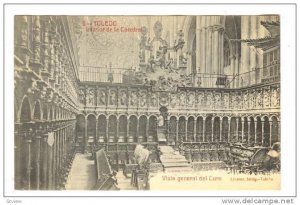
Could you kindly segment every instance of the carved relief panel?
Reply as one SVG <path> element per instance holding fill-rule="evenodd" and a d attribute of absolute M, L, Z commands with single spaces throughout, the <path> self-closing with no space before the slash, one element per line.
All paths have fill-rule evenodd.
<path fill-rule="evenodd" d="M 142 107 L 146 107 L 147 105 L 147 92 L 145 91 L 140 91 L 139 101 L 140 105 L 138 106 Z"/>
<path fill-rule="evenodd" d="M 222 108 L 221 107 L 221 94 L 219 93 L 215 93 L 214 96 L 214 107 L 218 109 Z"/>
<path fill-rule="evenodd" d="M 183 91 L 179 93 L 179 99 L 180 107 L 185 107 L 186 103 L 186 93 Z"/>
<path fill-rule="evenodd" d="M 111 90 L 109 90 L 109 99 L 108 97 L 109 101 L 108 100 L 109 104 L 110 105 L 117 105 L 117 91 L 113 89 Z"/>
<path fill-rule="evenodd" d="M 106 105 L 106 90 L 101 88 L 102 89 L 98 89 L 97 94 L 97 106 L 102 106 Z"/>
<path fill-rule="evenodd" d="M 85 93 L 85 89 L 84 88 L 80 88 L 78 92 L 79 98 L 79 100 L 81 104 L 85 105 L 86 98 Z"/>
<path fill-rule="evenodd" d="M 223 102 L 223 106 L 226 110 L 229 106 L 229 94 L 228 93 L 224 93 L 223 96 L 224 104 Z"/>
<path fill-rule="evenodd" d="M 193 92 L 188 92 L 187 100 L 187 104 L 189 108 L 194 108 L 195 104 L 195 93 Z"/>
<path fill-rule="evenodd" d="M 130 94 L 129 103 L 130 101 L 129 105 L 132 106 L 137 106 L 138 104 L 138 96 L 137 91 L 131 91 Z"/>
<path fill-rule="evenodd" d="M 121 91 L 120 89 L 119 96 L 119 105 L 122 106 L 127 106 L 128 105 L 127 101 L 128 103 L 127 90 L 123 89 Z"/>
<path fill-rule="evenodd" d="M 178 105 L 179 101 L 179 99 L 177 97 L 176 93 L 171 93 L 170 96 L 170 105 L 173 109 L 174 108 Z"/>
<path fill-rule="evenodd" d="M 150 106 L 153 107 L 157 107 L 158 103 L 157 96 L 155 92 L 152 92 L 150 95 Z"/>
<path fill-rule="evenodd" d="M 205 106 L 205 103 L 204 94 L 205 93 L 202 92 L 198 93 L 197 99 L 198 97 L 197 101 L 199 109 L 200 108 Z"/>
<path fill-rule="evenodd" d="M 270 89 L 267 89 L 263 90 L 263 107 L 265 108 L 269 108 L 270 106 L 270 102 L 271 98 L 270 97 Z"/>
<path fill-rule="evenodd" d="M 93 88 L 87 88 L 87 106 L 95 106 L 95 89 Z"/>
<path fill-rule="evenodd" d="M 276 108 L 280 106 L 280 92 L 279 88 L 273 88 L 272 91 L 271 101 L 272 107 L 276 107 Z"/>

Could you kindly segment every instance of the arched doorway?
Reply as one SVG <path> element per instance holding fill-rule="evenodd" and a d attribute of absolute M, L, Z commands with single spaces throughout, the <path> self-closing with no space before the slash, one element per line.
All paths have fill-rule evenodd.
<path fill-rule="evenodd" d="M 154 140 L 155 141 L 157 142 L 158 141 L 157 136 L 157 120 L 156 116 L 150 116 L 149 121 L 149 137 L 152 136 Z"/>
<path fill-rule="evenodd" d="M 88 114 L 87 121 L 87 136 L 89 143 L 95 143 L 96 141 L 96 119 L 95 115 L 91 114 L 89 116 Z"/>
<path fill-rule="evenodd" d="M 238 119 L 236 117 L 232 117 L 230 121 L 230 141 L 231 143 L 235 143 L 238 142 L 237 128 L 238 124 Z"/>
<path fill-rule="evenodd" d="M 176 142 L 177 125 L 177 121 L 175 116 L 171 116 L 170 118 L 169 133 L 169 140 L 172 144 L 172 142 Z"/>
<path fill-rule="evenodd" d="M 198 142 L 203 141 L 203 117 L 199 117 L 197 118 L 196 131 L 196 141 Z"/>
<path fill-rule="evenodd" d="M 186 121 L 184 116 L 181 116 L 180 118 L 179 116 L 178 129 L 179 127 L 178 132 L 179 140 L 180 142 L 185 141 L 186 141 Z"/>
<path fill-rule="evenodd" d="M 141 117 L 140 115 L 139 122 L 139 129 L 138 133 L 139 135 L 138 137 L 140 142 L 145 142 L 146 140 L 146 131 L 147 121 L 147 117 L 143 115 Z"/>
<path fill-rule="evenodd" d="M 228 131 L 229 127 L 228 122 L 228 117 L 223 117 L 222 120 L 222 130 L 221 137 L 221 141 L 226 142 L 228 142 L 229 137 L 228 139 L 229 133 L 228 134 L 229 129 Z"/>
<path fill-rule="evenodd" d="M 212 140 L 212 117 L 208 116 L 207 118 L 206 116 L 205 123 L 205 134 L 204 141 L 207 142 L 211 142 Z"/>
<path fill-rule="evenodd" d="M 255 142 L 255 125 L 254 118 L 252 117 L 249 118 L 250 122 L 250 129 L 248 139 L 248 145 L 250 146 L 254 146 Z"/>
<path fill-rule="evenodd" d="M 213 132 L 213 140 L 211 141 L 216 142 L 220 141 L 220 119 L 219 117 L 215 117 L 214 119 L 214 123 L 213 128 L 214 129 Z"/>
<path fill-rule="evenodd" d="M 76 146 L 80 149 L 82 150 L 80 151 L 84 151 L 85 147 L 85 128 L 86 130 L 85 123 L 85 119 L 84 115 L 80 114 L 76 116 L 76 140 L 75 138 Z"/>
<path fill-rule="evenodd" d="M 271 119 L 272 124 L 271 129 L 271 144 L 270 144 L 271 146 L 275 143 L 280 141 L 279 134 L 280 134 L 279 131 L 279 124 L 278 120 L 274 115 Z"/>
<path fill-rule="evenodd" d="M 119 118 L 119 136 L 118 136 L 119 138 L 126 139 L 127 135 L 127 117 L 125 115 L 121 115 Z"/>
<path fill-rule="evenodd" d="M 31 175 L 30 173 L 31 169 L 30 148 L 30 143 L 27 142 L 27 139 L 30 138 L 30 131 L 31 127 L 29 123 L 27 123 L 31 121 L 31 108 L 30 103 L 28 97 L 24 97 L 20 110 L 20 126 L 15 134 L 15 161 L 14 159 L 15 167 L 15 189 L 18 190 L 28 190 L 31 188 L 30 185 L 30 179 Z"/>
<path fill-rule="evenodd" d="M 195 133 L 194 128 L 194 117 L 190 116 L 188 119 L 187 130 L 187 141 L 190 142 L 194 141 L 194 131 Z"/>
<path fill-rule="evenodd" d="M 106 131 L 107 123 L 106 116 L 104 115 L 100 115 L 98 118 L 98 137 L 99 137 L 97 141 L 100 143 L 108 142 L 107 141 L 107 129 Z"/>
<path fill-rule="evenodd" d="M 41 166 L 39 166 L 41 154 L 41 142 L 40 138 L 36 138 L 36 136 L 34 136 L 32 137 L 31 148 L 31 162 L 30 189 L 32 190 L 36 190 L 40 188 L 40 179 L 39 179 L 41 171 Z M 37 122 L 35 123 L 40 123 L 42 117 L 41 110 L 41 106 L 39 101 L 37 101 L 34 106 L 33 111 L 33 120 Z M 35 124 L 36 129 L 39 129 L 39 125 Z"/>
<path fill-rule="evenodd" d="M 136 142 L 137 140 L 137 135 L 136 137 L 137 131 L 137 117 L 133 115 L 131 117 L 130 115 L 129 122 L 129 134 L 128 138 L 130 142 L 132 140 Z"/>
<path fill-rule="evenodd" d="M 263 127 L 263 131 L 264 131 L 263 133 L 262 146 L 267 147 L 271 146 L 270 143 L 270 125 L 269 118 L 265 116 L 263 119 L 264 120 Z"/>
<path fill-rule="evenodd" d="M 257 121 L 256 134 L 256 145 L 261 146 L 262 144 L 262 122 L 260 117 L 257 117 Z"/>
<path fill-rule="evenodd" d="M 117 117 L 115 115 L 111 115 L 110 117 L 109 115 L 108 126 L 108 142 L 116 142 L 117 136 Z"/>

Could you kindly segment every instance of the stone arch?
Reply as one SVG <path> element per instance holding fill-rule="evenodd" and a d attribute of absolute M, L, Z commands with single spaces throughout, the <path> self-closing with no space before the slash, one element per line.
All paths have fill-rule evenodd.
<path fill-rule="evenodd" d="M 27 122 L 31 121 L 31 115 L 32 117 L 31 112 L 32 114 L 31 110 L 31 106 L 29 100 L 30 99 L 26 96 L 24 96 L 20 107 L 19 116 L 19 120 L 22 124 L 22 122 Z"/>

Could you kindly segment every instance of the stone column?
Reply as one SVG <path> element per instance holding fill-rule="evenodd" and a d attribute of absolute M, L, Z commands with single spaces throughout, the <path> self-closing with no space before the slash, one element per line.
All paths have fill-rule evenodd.
<path fill-rule="evenodd" d="M 187 137 L 188 133 L 187 134 L 188 123 L 188 119 L 185 119 L 185 141 L 187 141 Z"/>
<path fill-rule="evenodd" d="M 248 119 L 248 134 L 247 143 L 251 142 L 250 141 L 250 137 L 251 129 L 250 125 L 251 123 L 250 119 Z"/>
<path fill-rule="evenodd" d="M 95 130 L 96 134 L 95 132 L 95 137 L 94 142 L 97 143 L 98 141 L 98 119 L 96 116 L 96 125 Z"/>
<path fill-rule="evenodd" d="M 200 67 L 201 69 L 201 55 L 202 55 L 201 51 L 202 45 L 203 47 L 201 40 L 201 16 L 196 16 L 196 71 L 197 73 Z"/>
<path fill-rule="evenodd" d="M 147 115 L 146 126 L 146 141 L 148 141 L 149 133 L 149 118 Z"/>
<path fill-rule="evenodd" d="M 257 122 L 258 121 L 254 120 L 255 129 L 253 130 L 255 130 L 254 135 L 254 141 L 256 145 L 257 142 Z"/>
<path fill-rule="evenodd" d="M 245 73 L 249 71 L 250 71 L 250 48 L 247 43 L 242 42 L 241 45 L 241 58 L 242 60 L 239 74 L 241 73 Z M 250 25 L 250 16 L 242 16 L 241 19 L 241 25 L 243 25 L 241 28 L 241 39 L 249 39 L 250 37 L 251 30 Z M 248 75 L 249 81 L 247 82 L 250 82 L 250 72 Z M 237 83 L 240 84 L 237 86 L 241 86 L 241 82 Z M 247 77 L 245 76 L 243 76 L 243 78 Z M 245 81 L 247 79 L 242 79 Z M 240 82 L 240 77 L 239 80 Z"/>
<path fill-rule="evenodd" d="M 179 126 L 178 120 L 176 118 L 176 142 L 178 142 L 178 138 Z"/>
<path fill-rule="evenodd" d="M 230 142 L 231 136 L 231 118 L 228 117 L 228 126 L 229 124 L 228 129 L 228 142 Z"/>
<path fill-rule="evenodd" d="M 118 143 L 119 133 L 119 118 L 117 118 L 117 120 L 116 127 L 117 125 L 116 132 L 116 137 L 115 138 Z"/>
<path fill-rule="evenodd" d="M 237 139 L 239 142 L 239 135 L 238 131 L 239 123 L 239 119 L 237 116 L 236 121 L 236 131 Z"/>
<path fill-rule="evenodd" d="M 203 131 L 202 136 L 202 142 L 204 142 L 206 137 L 205 136 L 205 132 L 206 126 L 205 128 L 206 123 L 205 125 L 206 118 L 205 120 L 206 117 L 203 117 L 203 128 L 202 133 Z"/>
<path fill-rule="evenodd" d="M 262 136 L 261 143 L 263 147 L 265 135 L 264 130 L 264 122 L 265 124 L 264 120 L 261 120 L 262 126 L 262 130 L 261 134 L 262 132 Z"/>
<path fill-rule="evenodd" d="M 223 120 L 221 116 L 220 119 L 220 137 L 219 141 L 222 142 L 223 141 L 222 130 L 222 122 Z"/>
<path fill-rule="evenodd" d="M 49 32 L 50 26 L 49 17 L 45 16 L 42 17 L 43 25 L 43 47 L 42 51 L 43 55 L 43 63 L 42 61 L 43 66 L 44 66 L 41 74 L 43 78 L 46 82 L 49 82 L 50 73 L 49 70 Z"/>
<path fill-rule="evenodd" d="M 194 133 L 193 137 L 194 137 L 193 141 L 196 142 L 197 140 L 196 141 L 197 137 L 197 118 L 195 118 L 194 121 Z"/>
<path fill-rule="evenodd" d="M 136 134 L 136 138 L 135 140 L 136 142 L 139 136 L 139 118 L 137 118 L 137 123 Z"/>
<path fill-rule="evenodd" d="M 33 51 L 32 61 L 32 65 L 31 65 L 36 73 L 39 75 L 40 75 L 42 65 L 41 64 L 40 54 L 41 46 L 41 34 L 40 30 L 41 30 L 40 16 L 35 16 L 31 17 L 35 20 L 33 20 L 33 39 L 32 43 Z"/>
<path fill-rule="evenodd" d="M 36 189 L 39 190 L 40 190 L 41 185 L 40 187 L 41 178 L 40 180 L 41 173 L 40 172 L 41 167 L 40 169 L 41 156 L 41 133 L 35 137 L 36 143 L 37 143 L 36 152 L 37 156 L 36 154 L 36 168 L 37 172 L 36 173 L 37 185 Z"/>
<path fill-rule="evenodd" d="M 29 132 L 27 134 L 26 132 L 26 137 L 25 141 L 27 145 L 27 153 L 24 153 L 24 155 L 27 155 L 26 168 L 26 179 L 27 181 L 26 185 L 26 189 L 29 190 L 31 189 L 31 168 L 32 170 L 31 161 L 31 145 L 32 141 L 31 136 L 28 136 L 32 134 L 33 133 Z"/>
<path fill-rule="evenodd" d="M 129 116 L 127 116 L 127 126 L 126 133 L 127 131 L 126 136 L 127 140 L 128 139 L 130 132 L 129 134 L 129 130 L 130 126 L 129 128 L 130 123 Z"/>
<path fill-rule="evenodd" d="M 245 119 L 241 118 L 242 128 L 242 134 L 241 132 L 242 136 L 242 143 L 244 140 L 244 120 Z"/>
<path fill-rule="evenodd" d="M 212 117 L 211 122 L 212 129 L 211 138 L 212 143 L 214 140 L 214 117 Z"/>
<path fill-rule="evenodd" d="M 269 127 L 270 132 L 269 143 L 269 147 L 273 146 L 272 145 L 271 142 L 272 144 L 272 133 L 273 121 L 271 120 L 269 121 L 270 129 Z"/>
<path fill-rule="evenodd" d="M 16 43 L 15 51 L 16 55 L 23 61 L 23 68 L 27 69 L 29 68 L 28 63 L 29 65 L 30 52 L 28 46 L 28 17 L 26 16 L 15 16 L 16 30 L 15 35 L 16 33 L 15 40 L 15 45 Z"/>

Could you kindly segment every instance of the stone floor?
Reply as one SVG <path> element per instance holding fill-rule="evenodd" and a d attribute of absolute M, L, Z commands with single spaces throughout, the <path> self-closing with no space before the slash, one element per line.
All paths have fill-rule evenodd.
<path fill-rule="evenodd" d="M 94 162 L 95 161 L 91 159 L 91 154 L 85 154 L 77 153 L 75 156 L 68 178 L 65 188 L 67 189 L 65 190 L 93 190 L 94 187 L 96 182 L 96 172 Z M 130 181 L 131 183 L 131 178 L 128 178 L 124 176 L 122 171 L 118 171 L 117 176 L 118 183 L 118 187 L 122 190 L 135 190 L 135 188 L 131 186 Z"/>
<path fill-rule="evenodd" d="M 94 188 L 96 181 L 96 172 L 94 162 L 91 158 L 91 154 L 85 154 L 77 153 L 75 156 L 68 178 L 65 188 L 67 189 L 65 190 L 91 190 Z"/>

